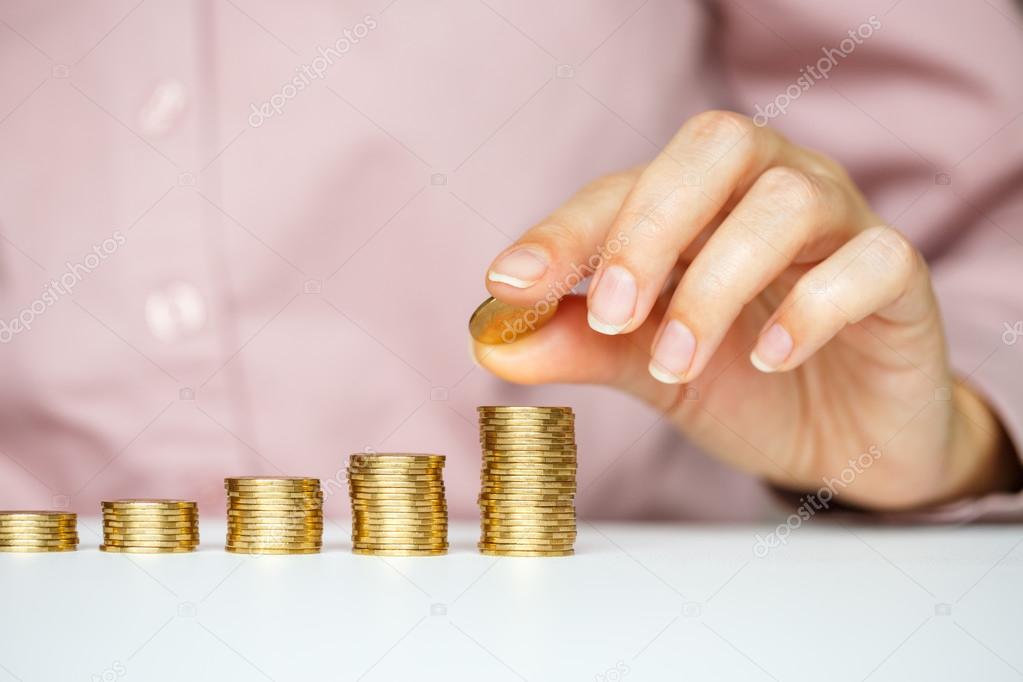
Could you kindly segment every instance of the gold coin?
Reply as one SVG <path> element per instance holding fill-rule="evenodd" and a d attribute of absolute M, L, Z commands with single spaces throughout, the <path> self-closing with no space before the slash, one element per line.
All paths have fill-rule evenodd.
<path fill-rule="evenodd" d="M 67 519 L 34 519 L 8 518 L 0 517 L 0 528 L 7 527 L 73 527 L 77 525 L 77 521 L 75 518 Z"/>
<path fill-rule="evenodd" d="M 570 477 L 574 480 L 577 476 L 577 472 L 575 468 L 557 467 L 558 468 L 541 465 L 531 466 L 520 466 L 501 468 L 497 468 L 490 466 L 484 466 L 481 475 L 484 480 L 492 476 L 514 476 L 518 475 L 533 476 L 547 476 Z"/>
<path fill-rule="evenodd" d="M 17 538 L 0 540 L 0 547 L 23 546 L 54 547 L 66 546 L 70 544 L 78 544 L 78 537 L 71 538 L 58 538 L 54 539 L 32 538 Z"/>
<path fill-rule="evenodd" d="M 230 524 L 230 527 L 243 530 L 280 530 L 313 531 L 317 530 L 322 531 L 324 525 L 322 522 L 300 523 L 251 522 L 236 522 Z"/>
<path fill-rule="evenodd" d="M 352 519 L 353 525 L 395 525 L 399 524 L 422 525 L 447 525 L 447 514 L 439 514 L 437 515 L 403 515 L 399 516 L 393 515 L 370 515 L 355 517 Z"/>
<path fill-rule="evenodd" d="M 384 544 L 375 543 L 373 544 L 359 542 L 359 543 L 353 542 L 353 549 L 358 550 L 367 550 L 377 552 L 384 550 L 400 550 L 407 551 L 411 550 L 428 551 L 446 551 L 449 547 L 448 543 L 432 544 L 414 544 L 406 543 Z"/>
<path fill-rule="evenodd" d="M 543 533 L 539 532 L 505 533 L 500 533 L 489 531 L 481 533 L 481 540 L 491 544 L 519 544 L 542 545 L 563 545 L 572 544 L 576 538 L 576 533 Z"/>
<path fill-rule="evenodd" d="M 483 502 L 479 504 L 482 514 L 487 515 L 492 513 L 528 515 L 547 514 L 575 514 L 574 504 L 564 502 L 556 503 L 528 503 L 501 501 L 495 502 Z"/>
<path fill-rule="evenodd" d="M 104 531 L 104 540 L 139 541 L 139 542 L 158 541 L 166 541 L 166 542 L 195 540 L 197 537 L 197 533 L 179 533 L 175 534 L 145 533 L 117 533 Z"/>
<path fill-rule="evenodd" d="M 531 307 L 520 307 L 511 305 L 489 297 L 478 306 L 471 316 L 469 322 L 469 330 L 472 337 L 479 343 L 493 345 L 512 343 L 533 333 L 546 324 L 556 314 L 557 304 L 544 300 Z"/>
<path fill-rule="evenodd" d="M 403 556 L 411 557 L 426 556 L 437 556 L 447 554 L 447 549 L 411 550 L 381 549 L 367 549 L 353 548 L 353 554 L 400 557 Z"/>
<path fill-rule="evenodd" d="M 145 509 L 153 508 L 162 509 L 172 509 L 176 508 L 191 509 L 197 509 L 197 503 L 193 501 L 176 500 L 166 499 L 122 499 L 110 501 L 102 501 L 101 506 L 105 509 L 111 508 L 115 509 L 126 508 L 134 509 L 138 508 Z"/>
<path fill-rule="evenodd" d="M 0 511 L 0 520 L 16 520 L 39 521 L 75 521 L 78 514 L 70 512 L 44 511 Z"/>
<path fill-rule="evenodd" d="M 253 493 L 237 491 L 228 491 L 227 495 L 229 503 L 257 500 L 323 500 L 323 494 L 321 490 L 314 493 L 278 492 L 267 492 Z"/>
<path fill-rule="evenodd" d="M 236 542 L 232 540 L 225 547 L 229 550 L 248 550 L 255 553 L 272 553 L 280 551 L 289 552 L 299 552 L 313 550 L 319 551 L 322 547 L 322 543 L 270 543 L 248 542 Z"/>
<path fill-rule="evenodd" d="M 573 414 L 573 408 L 566 406 L 485 406 L 477 406 L 478 413 L 518 413 L 525 412 L 530 413 L 537 412 L 561 414 Z"/>
<path fill-rule="evenodd" d="M 560 550 L 555 551 L 497 550 L 488 549 L 484 547 L 479 548 L 481 554 L 492 556 L 519 557 L 557 557 L 570 556 L 574 555 L 574 549 Z"/>
<path fill-rule="evenodd" d="M 297 519 L 316 518 L 322 518 L 322 508 L 307 510 L 286 508 L 288 509 L 260 509 L 238 508 L 229 506 L 226 511 L 227 516 L 272 518 L 293 518 Z"/>
<path fill-rule="evenodd" d="M 322 538 L 323 534 L 323 529 L 282 530 L 276 529 L 261 529 L 248 527 L 242 528 L 232 526 L 227 528 L 227 535 L 233 537 L 249 536 L 268 537 L 280 537 L 284 538 L 295 537 L 309 538 L 308 537 Z"/>
<path fill-rule="evenodd" d="M 353 499 L 361 501 L 384 500 L 414 500 L 426 502 L 429 501 L 438 501 L 443 502 L 445 498 L 443 491 L 421 493 L 411 492 L 400 492 L 368 491 L 358 490 L 351 493 Z"/>
<path fill-rule="evenodd" d="M 532 528 L 575 529 L 575 519 L 505 519 L 483 518 L 481 523 L 484 528 Z"/>
<path fill-rule="evenodd" d="M 548 432 L 537 430 L 528 430 L 520 429 L 514 430 L 481 431 L 479 435 L 479 441 L 483 443 L 522 442 L 553 443 L 575 445 L 575 434 L 562 432 Z"/>
<path fill-rule="evenodd" d="M 303 549 L 256 548 L 241 548 L 229 546 L 225 546 L 225 551 L 237 554 L 266 555 L 286 555 L 315 554 L 320 553 L 321 548 Z"/>
<path fill-rule="evenodd" d="M 497 482 L 533 482 L 544 483 L 542 482 L 556 483 L 575 482 L 576 474 L 554 475 L 538 473 L 530 473 L 523 471 L 514 473 L 489 473 L 483 477 L 487 480 Z"/>
<path fill-rule="evenodd" d="M 104 520 L 128 522 L 139 521 L 165 521 L 170 522 L 191 521 L 197 518 L 196 513 L 182 512 L 129 512 L 119 511 L 117 512 L 103 512 L 102 517 Z"/>
<path fill-rule="evenodd" d="M 484 413 L 480 412 L 478 416 L 477 423 L 481 429 L 494 428 L 501 428 L 507 426 L 517 427 L 523 425 L 538 424 L 555 427 L 572 427 L 575 423 L 575 415 L 570 413 L 498 413 L 494 412 Z"/>
<path fill-rule="evenodd" d="M 107 546 L 122 547 L 156 547 L 161 548 L 184 547 L 192 547 L 198 544 L 197 539 L 175 541 L 139 540 L 124 540 L 108 538 L 104 538 L 104 542 Z"/>
<path fill-rule="evenodd" d="M 287 476 L 271 477 L 243 476 L 241 477 L 231 477 L 225 478 L 225 484 L 264 485 L 320 485 L 320 479 L 308 477 L 293 477 Z"/>
<path fill-rule="evenodd" d="M 495 543 L 491 542 L 484 538 L 480 540 L 477 546 L 494 551 L 562 551 L 574 549 L 574 545 L 571 541 L 561 544 L 555 544 L 522 542 L 518 542 L 511 544 Z"/>
<path fill-rule="evenodd" d="M 197 546 L 189 547 L 126 547 L 112 546 L 101 544 L 98 549 L 103 552 L 114 553 L 153 554 L 176 553 L 188 553 L 196 551 Z"/>
<path fill-rule="evenodd" d="M 478 497 L 478 501 L 501 501 L 542 502 L 555 502 L 560 501 L 564 503 L 568 503 L 574 501 L 574 495 L 570 493 L 550 493 L 518 492 L 482 492 Z"/>
<path fill-rule="evenodd" d="M 489 510 L 484 512 L 481 519 L 483 522 L 500 523 L 505 522 L 510 523 L 527 522 L 554 523 L 576 523 L 576 518 L 575 514 L 570 512 L 566 513 L 549 514 L 537 513 L 514 513 L 494 512 Z"/>
<path fill-rule="evenodd" d="M 303 503 L 291 504 L 276 504 L 265 502 L 246 503 L 230 504 L 229 509 L 240 512 L 249 512 L 253 513 L 270 512 L 297 512 L 312 513 L 322 510 L 321 504 L 317 503 L 301 504 Z"/>
<path fill-rule="evenodd" d="M 226 538 L 227 543 L 236 546 L 252 545 L 276 547 L 305 547 L 322 546 L 322 536 L 300 536 L 290 537 L 253 535 L 239 536 L 232 535 Z"/>
<path fill-rule="evenodd" d="M 78 534 L 76 529 L 49 530 L 37 529 L 24 531 L 14 531 L 6 530 L 0 531 L 0 534 L 5 538 L 13 538 L 33 536 L 39 536 L 43 538 L 51 538 L 74 537 Z"/>
<path fill-rule="evenodd" d="M 57 552 L 76 551 L 78 545 L 74 545 L 51 547 L 31 545 L 0 545 L 0 553 L 4 552 L 9 553 L 38 553 Z"/>
<path fill-rule="evenodd" d="M 291 526 L 287 527 L 283 526 L 252 524 L 228 524 L 228 531 L 232 533 L 237 533 L 241 532 L 250 533 L 296 533 L 309 534 L 313 533 L 320 534 L 323 532 L 323 525 L 309 526 Z"/>
<path fill-rule="evenodd" d="M 407 543 L 412 544 L 438 542 L 446 542 L 447 539 L 445 534 L 416 534 L 412 533 L 408 534 L 383 534 L 353 533 L 351 536 L 352 541 L 358 543 L 372 543 L 376 544 L 397 543 Z"/>
<path fill-rule="evenodd" d="M 429 483 L 440 482 L 444 479 L 439 475 L 399 473 L 348 473 L 346 478 L 350 481 L 393 481 L 424 482 Z"/>
<path fill-rule="evenodd" d="M 435 493 L 445 490 L 444 484 L 440 482 L 429 483 L 420 481 L 370 481 L 352 481 L 350 485 L 350 490 L 365 490 L 369 492 L 378 492 L 382 489 L 394 489 L 400 492 L 419 491 Z"/>
<path fill-rule="evenodd" d="M 354 519 L 352 524 L 363 527 L 447 527 L 447 517 L 417 519 L 382 517 Z"/>
<path fill-rule="evenodd" d="M 442 465 L 446 459 L 445 455 L 421 453 L 373 453 L 371 454 L 361 453 L 350 454 L 350 462 L 357 462 L 367 465 L 379 463 L 389 464 L 394 463 L 408 463 Z"/>

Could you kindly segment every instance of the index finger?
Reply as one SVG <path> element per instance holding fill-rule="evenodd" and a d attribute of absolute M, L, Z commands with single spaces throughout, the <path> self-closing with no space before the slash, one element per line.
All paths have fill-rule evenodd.
<path fill-rule="evenodd" d="M 529 306 L 545 298 L 562 298 L 593 272 L 605 258 L 601 253 L 608 241 L 608 230 L 639 174 L 639 168 L 601 178 L 587 185 L 543 221 L 528 230 L 513 244 L 500 253 L 488 269 L 486 285 L 493 297 L 515 305 Z M 611 248 L 621 248 L 613 243 Z"/>

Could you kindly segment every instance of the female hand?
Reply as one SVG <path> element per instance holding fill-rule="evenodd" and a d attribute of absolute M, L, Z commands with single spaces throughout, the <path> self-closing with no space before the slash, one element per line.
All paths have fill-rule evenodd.
<path fill-rule="evenodd" d="M 877 509 L 906 509 L 1014 486 L 1020 474 L 996 418 L 968 387 L 951 376 L 940 314 L 924 259 L 904 236 L 874 213 L 841 165 L 735 113 L 711 110 L 689 120 L 650 165 L 594 181 L 496 258 L 487 275 L 487 287 L 496 298 L 525 307 L 563 295 L 586 275 L 593 275 L 586 298 L 566 296 L 551 324 L 515 343 L 498 346 L 475 345 L 478 361 L 498 376 L 517 383 L 578 382 L 609 384 L 636 395 L 660 409 L 675 426 L 710 453 L 783 487 L 814 491 L 859 460 L 854 479 L 839 491 L 845 501 Z"/>

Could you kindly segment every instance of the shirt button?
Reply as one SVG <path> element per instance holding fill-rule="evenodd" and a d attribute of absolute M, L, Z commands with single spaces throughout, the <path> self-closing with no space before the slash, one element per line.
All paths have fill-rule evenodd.
<path fill-rule="evenodd" d="M 143 106 L 139 114 L 139 125 L 142 133 L 149 136 L 157 136 L 165 134 L 172 128 L 186 108 L 187 100 L 187 92 L 185 87 L 179 80 L 169 79 L 159 83 Z"/>
<path fill-rule="evenodd" d="M 154 338 L 165 343 L 171 343 L 198 333 L 206 322 L 206 309 L 202 296 L 193 285 L 183 282 L 174 282 L 162 289 L 152 293 L 147 297 L 145 305 L 145 314 L 147 325 Z"/>

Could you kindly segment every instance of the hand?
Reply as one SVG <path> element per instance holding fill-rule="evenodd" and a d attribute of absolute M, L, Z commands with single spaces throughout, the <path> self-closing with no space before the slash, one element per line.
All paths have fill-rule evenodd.
<path fill-rule="evenodd" d="M 593 274 L 587 297 L 565 296 L 551 324 L 511 345 L 474 347 L 479 361 L 498 376 L 517 383 L 576 382 L 609 384 L 636 395 L 660 409 L 675 426 L 710 453 L 783 487 L 814 492 L 868 452 L 839 496 L 847 502 L 877 509 L 907 509 L 1014 486 L 1020 474 L 995 417 L 964 383 L 955 381 L 949 367 L 941 318 L 925 262 L 909 241 L 874 213 L 841 165 L 735 113 L 710 111 L 690 119 L 650 165 L 594 181 L 496 258 L 486 277 L 491 294 L 506 302 L 526 306 L 564 294 L 586 275 Z"/>

